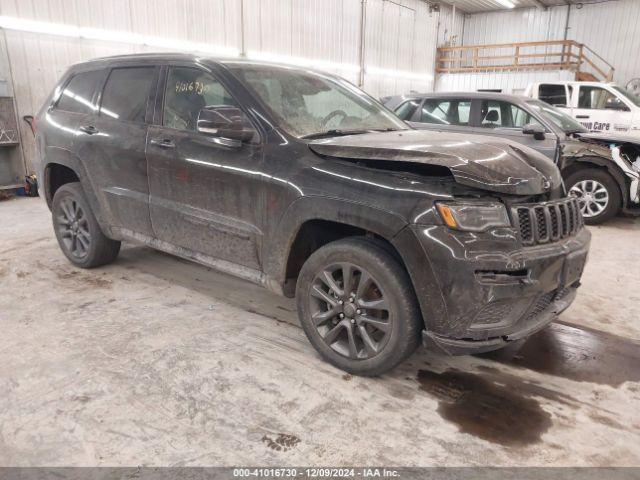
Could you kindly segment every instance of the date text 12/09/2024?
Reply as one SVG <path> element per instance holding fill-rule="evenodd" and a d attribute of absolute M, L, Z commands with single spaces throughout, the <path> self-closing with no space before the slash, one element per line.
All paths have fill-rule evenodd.
<path fill-rule="evenodd" d="M 303 468 L 284 468 L 237 468 L 233 470 L 233 478 L 248 478 L 252 477 L 261 478 L 362 478 L 399 478 L 400 474 L 399 470 L 384 468 Z"/>

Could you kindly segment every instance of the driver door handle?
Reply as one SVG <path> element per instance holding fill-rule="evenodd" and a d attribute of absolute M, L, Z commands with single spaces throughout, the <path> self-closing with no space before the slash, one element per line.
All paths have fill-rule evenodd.
<path fill-rule="evenodd" d="M 589 115 L 576 115 L 576 118 L 579 119 L 588 119 L 590 118 Z"/>
<path fill-rule="evenodd" d="M 175 144 L 172 140 L 165 138 L 156 138 L 150 140 L 150 144 L 160 147 L 160 148 L 171 149 L 175 148 Z"/>

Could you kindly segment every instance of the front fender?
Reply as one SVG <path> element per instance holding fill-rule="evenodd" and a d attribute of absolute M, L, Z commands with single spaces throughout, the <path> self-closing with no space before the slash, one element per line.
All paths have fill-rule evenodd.
<path fill-rule="evenodd" d="M 282 216 L 277 226 L 272 229 L 272 234 L 267 236 L 267 240 L 264 247 L 264 272 L 270 277 L 274 279 L 282 286 L 285 281 L 287 260 L 294 241 L 301 227 L 305 222 L 313 220 L 322 220 L 331 221 L 360 228 L 374 233 L 390 241 L 397 233 L 407 225 L 407 221 L 402 216 L 362 203 L 334 198 L 315 196 L 304 196 L 291 203 Z"/>

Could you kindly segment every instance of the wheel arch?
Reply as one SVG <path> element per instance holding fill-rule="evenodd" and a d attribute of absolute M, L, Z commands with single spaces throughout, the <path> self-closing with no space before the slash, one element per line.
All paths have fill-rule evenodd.
<path fill-rule="evenodd" d="M 48 147 L 46 154 L 46 158 L 42 165 L 41 177 L 43 181 L 45 201 L 51 210 L 51 203 L 56 190 L 66 183 L 75 182 L 79 182 L 84 192 L 95 217 L 104 233 L 111 231 L 104 219 L 104 215 L 89 176 L 81 161 L 69 151 L 65 149 L 53 147 Z"/>
<path fill-rule="evenodd" d="M 287 296 L 292 296 L 296 278 L 304 261 L 316 250 L 328 242 L 352 236 L 364 236 L 375 238 L 391 247 L 402 260 L 402 256 L 393 243 L 394 236 L 407 225 L 407 221 L 400 216 L 369 205 L 338 199 L 319 197 L 304 197 L 291 204 L 273 230 L 265 247 L 264 270 L 267 275 L 278 282 Z"/>
<path fill-rule="evenodd" d="M 594 156 L 586 156 L 584 157 L 572 157 L 568 159 L 562 171 L 562 175 L 565 180 L 575 172 L 585 168 L 596 168 L 607 172 L 615 181 L 623 201 L 623 208 L 629 203 L 629 188 L 627 184 L 625 176 L 618 166 L 612 163 L 612 161 L 602 157 Z M 566 185 L 567 189 L 570 187 Z"/>

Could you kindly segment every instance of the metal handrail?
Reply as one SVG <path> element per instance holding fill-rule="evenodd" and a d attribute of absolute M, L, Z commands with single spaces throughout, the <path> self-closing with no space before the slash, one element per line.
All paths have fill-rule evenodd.
<path fill-rule="evenodd" d="M 587 46 L 572 40 L 552 40 L 546 41 L 494 44 L 451 46 L 437 48 L 436 73 L 469 73 L 493 71 L 520 70 L 549 70 L 553 69 L 575 71 L 577 77 L 583 75 L 590 75 L 597 78 L 590 70 L 598 74 L 602 80 L 612 81 L 615 70 L 613 66 Z M 496 55 L 495 50 L 504 50 L 509 49 L 509 53 L 499 52 Z M 538 58 L 542 61 L 536 62 L 530 60 Z"/>

